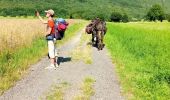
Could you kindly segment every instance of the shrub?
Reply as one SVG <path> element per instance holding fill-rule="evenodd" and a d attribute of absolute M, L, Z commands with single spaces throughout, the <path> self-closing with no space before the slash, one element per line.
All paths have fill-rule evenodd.
<path fill-rule="evenodd" d="M 166 18 L 168 21 L 169 23 L 170 21 L 170 14 L 167 14 Z"/>
<path fill-rule="evenodd" d="M 120 22 L 122 19 L 122 14 L 119 12 L 114 12 L 112 13 L 110 18 L 112 22 Z"/>
<path fill-rule="evenodd" d="M 129 16 L 125 13 L 122 17 L 122 22 L 129 22 Z"/>
<path fill-rule="evenodd" d="M 160 5 L 156 4 L 154 5 L 153 5 L 147 13 L 146 18 L 147 19 L 151 21 L 155 21 L 158 20 L 162 22 L 165 18 L 165 13 L 163 9 Z"/>

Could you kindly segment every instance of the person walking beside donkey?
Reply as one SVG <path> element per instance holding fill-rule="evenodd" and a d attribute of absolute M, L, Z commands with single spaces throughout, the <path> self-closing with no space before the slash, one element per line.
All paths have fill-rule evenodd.
<path fill-rule="evenodd" d="M 36 12 L 36 16 L 40 19 L 43 24 L 47 24 L 46 35 L 46 37 L 48 45 L 48 52 L 51 64 L 47 67 L 44 69 L 55 69 L 59 66 L 58 65 L 56 61 L 57 54 L 55 46 L 54 33 L 55 35 L 55 23 L 53 18 L 54 16 L 54 11 L 51 9 L 50 9 L 46 11 L 45 10 L 46 16 L 48 19 L 48 21 L 43 20 L 38 11 Z"/>

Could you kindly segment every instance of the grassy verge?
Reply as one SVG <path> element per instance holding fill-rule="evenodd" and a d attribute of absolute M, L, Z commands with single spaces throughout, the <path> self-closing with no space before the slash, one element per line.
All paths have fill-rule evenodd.
<path fill-rule="evenodd" d="M 77 60 L 75 61 L 80 60 L 81 60 L 85 63 L 87 64 L 91 64 L 92 62 L 92 47 L 89 42 L 90 42 L 91 36 L 92 35 L 88 35 L 84 33 L 83 33 L 81 37 L 80 43 L 79 44 L 71 53 L 73 60 Z"/>
<path fill-rule="evenodd" d="M 75 97 L 74 100 L 90 100 L 90 97 L 94 95 L 95 92 L 93 88 L 93 85 L 95 81 L 96 80 L 91 77 L 86 77 L 83 82 L 81 88 L 81 94 Z"/>
<path fill-rule="evenodd" d="M 108 33 L 106 36 L 105 41 L 113 59 L 113 60 L 117 65 L 117 72 L 119 73 L 122 86 L 125 94 L 128 98 L 128 99 L 141 100 L 166 100 L 170 99 L 170 45 L 170 30 L 169 32 L 170 24 L 168 23 L 132 23 L 122 24 L 108 23 Z"/>
<path fill-rule="evenodd" d="M 69 87 L 69 84 L 66 82 L 64 82 L 60 84 L 59 85 L 54 87 L 54 89 L 46 98 L 46 100 L 63 100 L 64 98 L 64 93 L 65 89 Z"/>
<path fill-rule="evenodd" d="M 34 40 L 31 45 L 25 46 L 16 50 L 12 51 L 4 51 L 0 56 L 0 94 L 1 94 L 6 90 L 8 89 L 15 84 L 16 81 L 22 78 L 22 76 L 26 71 L 30 65 L 36 62 L 43 56 L 47 53 L 47 46 L 46 42 L 44 38 L 39 38 L 35 40 Z M 86 23 L 82 22 L 82 24 L 78 23 L 74 23 L 76 24 L 70 26 L 68 30 L 66 31 L 66 35 L 64 39 L 58 43 L 60 44 L 60 45 L 64 43 L 76 34 L 77 30 L 78 30 L 83 27 L 83 25 Z"/>
<path fill-rule="evenodd" d="M 44 38 L 40 38 L 36 40 L 32 43 L 32 45 L 27 46 L 23 48 L 16 50 L 18 51 L 13 52 L 7 51 L 3 53 L 0 57 L 0 81 L 0 94 L 1 94 L 6 90 L 10 88 L 15 82 L 15 81 L 20 79 L 22 74 L 23 74 L 30 64 L 35 63 L 41 57 L 45 54 L 46 50 L 44 49 L 46 46 L 46 41 L 45 43 Z"/>

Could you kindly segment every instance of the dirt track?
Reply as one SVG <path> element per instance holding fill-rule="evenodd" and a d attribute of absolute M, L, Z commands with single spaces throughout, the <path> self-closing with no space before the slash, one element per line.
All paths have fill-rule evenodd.
<path fill-rule="evenodd" d="M 108 53 L 106 49 L 99 51 L 95 48 L 91 48 L 93 49 L 93 64 L 89 65 L 86 64 L 80 61 L 79 62 L 75 62 L 71 61 L 71 57 L 68 52 L 75 48 L 78 43 L 80 40 L 81 35 L 84 31 L 80 31 L 75 37 L 75 38 L 70 41 L 60 48 L 60 55 L 59 59 L 60 65 L 58 69 L 56 70 L 45 70 L 44 68 L 49 65 L 49 61 L 47 57 L 42 58 L 39 62 L 31 66 L 28 72 L 28 74 L 13 87 L 4 93 L 0 98 L 0 100 L 35 100 L 44 99 L 46 95 L 46 93 L 50 91 L 51 87 L 54 85 L 59 84 L 62 82 L 67 82 L 71 84 L 70 88 L 65 91 L 65 95 L 64 100 L 72 100 L 71 98 L 75 97 L 76 96 L 78 91 L 79 91 L 79 87 L 78 87 L 86 76 L 90 76 L 94 77 L 96 81 L 94 85 L 95 92 L 94 96 L 91 97 L 91 100 L 120 100 L 124 99 L 121 95 L 120 87 L 117 79 L 115 71 L 115 67 L 112 63 L 111 59 L 109 58 Z"/>

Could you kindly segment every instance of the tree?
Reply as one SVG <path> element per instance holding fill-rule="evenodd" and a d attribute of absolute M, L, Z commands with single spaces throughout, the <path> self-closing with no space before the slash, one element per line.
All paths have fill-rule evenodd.
<path fill-rule="evenodd" d="M 129 17 L 125 12 L 122 17 L 122 22 L 126 22 L 124 23 L 129 22 Z"/>
<path fill-rule="evenodd" d="M 110 16 L 111 21 L 116 22 L 120 22 L 122 19 L 122 14 L 119 12 L 114 12 L 111 14 L 111 18 Z"/>
<path fill-rule="evenodd" d="M 165 13 L 163 9 L 160 5 L 156 4 L 157 5 L 153 5 L 148 12 L 146 16 L 147 19 L 151 21 L 155 21 L 158 20 L 162 22 L 165 18 Z"/>
<path fill-rule="evenodd" d="M 170 21 L 170 14 L 167 14 L 166 17 L 168 21 L 169 23 Z"/>

